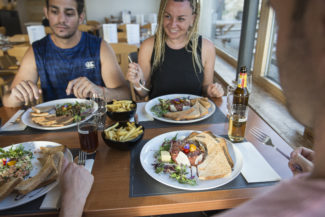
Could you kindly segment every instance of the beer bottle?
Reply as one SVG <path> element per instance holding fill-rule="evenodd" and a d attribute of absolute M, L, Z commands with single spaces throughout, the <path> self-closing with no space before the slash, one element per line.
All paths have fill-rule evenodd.
<path fill-rule="evenodd" d="M 246 66 L 242 66 L 240 69 L 240 73 L 239 75 L 237 88 L 234 90 L 233 103 L 233 104 L 237 104 L 248 105 L 249 93 L 247 87 L 247 71 Z"/>

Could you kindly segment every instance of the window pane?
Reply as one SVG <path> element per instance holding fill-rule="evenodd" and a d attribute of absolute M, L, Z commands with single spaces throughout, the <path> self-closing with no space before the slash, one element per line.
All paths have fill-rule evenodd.
<path fill-rule="evenodd" d="M 272 38 L 270 50 L 268 57 L 269 59 L 268 63 L 268 67 L 266 71 L 266 77 L 278 84 L 280 83 L 279 80 L 279 76 L 277 63 L 276 56 L 276 43 L 278 28 L 278 27 L 275 21 L 272 33 Z"/>
<path fill-rule="evenodd" d="M 232 56 L 236 59 L 238 58 L 238 54 L 240 38 L 241 28 L 241 23 L 243 12 L 243 8 L 244 0 L 216 0 L 216 9 L 212 16 L 214 27 L 215 25 L 214 32 L 214 38 L 212 39 L 216 46 L 220 49 Z"/>

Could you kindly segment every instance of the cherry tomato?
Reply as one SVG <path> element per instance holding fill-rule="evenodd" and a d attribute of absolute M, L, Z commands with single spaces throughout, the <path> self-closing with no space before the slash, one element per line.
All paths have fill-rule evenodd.
<path fill-rule="evenodd" d="M 193 152 L 196 151 L 197 147 L 193 144 L 191 144 L 189 150 L 191 151 L 189 152 Z"/>

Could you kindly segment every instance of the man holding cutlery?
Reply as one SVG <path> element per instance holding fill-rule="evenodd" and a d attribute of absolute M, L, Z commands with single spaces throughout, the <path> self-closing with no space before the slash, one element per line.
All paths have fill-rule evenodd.
<path fill-rule="evenodd" d="M 68 98 L 72 94 L 76 97 L 81 98 L 85 98 L 94 93 L 104 95 L 108 100 L 129 98 L 130 96 L 128 87 L 116 59 L 114 52 L 110 46 L 102 40 L 87 33 L 78 31 L 78 26 L 84 21 L 84 0 L 47 0 L 44 12 L 49 21 L 53 34 L 49 35 L 38 41 L 34 42 L 25 55 L 23 59 L 19 70 L 11 86 L 10 91 L 5 94 L 3 98 L 3 102 L 4 106 L 15 107 L 31 103 L 38 99 L 42 93 L 44 101 L 48 101 L 63 98 Z M 38 88 L 37 82 L 40 78 L 41 89 Z"/>

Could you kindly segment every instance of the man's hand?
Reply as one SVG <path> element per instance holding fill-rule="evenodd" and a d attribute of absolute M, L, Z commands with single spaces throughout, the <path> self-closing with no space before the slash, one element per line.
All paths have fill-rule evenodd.
<path fill-rule="evenodd" d="M 210 97 L 216 97 L 218 98 L 223 96 L 224 95 L 224 91 L 221 85 L 217 83 L 213 83 L 215 84 L 209 84 L 209 86 L 207 88 L 207 96 Z"/>
<path fill-rule="evenodd" d="M 101 87 L 91 82 L 88 78 L 84 77 L 80 77 L 78 78 L 73 80 L 69 82 L 69 83 L 66 90 L 66 94 L 69 95 L 73 93 L 77 98 L 86 98 L 90 96 L 90 93 L 100 94 L 101 92 Z"/>
<path fill-rule="evenodd" d="M 314 156 L 315 154 L 313 150 L 304 147 L 300 147 L 296 149 L 291 153 L 289 162 L 288 163 L 289 167 L 294 174 L 305 172 L 311 172 L 313 168 L 314 165 L 313 164 Z"/>
<path fill-rule="evenodd" d="M 62 194 L 60 217 L 77 217 L 82 216 L 83 209 L 87 198 L 92 186 L 94 179 L 93 175 L 88 172 L 83 166 L 79 166 L 72 162 L 70 162 L 64 158 L 61 171 L 60 182 L 61 192 Z"/>
<path fill-rule="evenodd" d="M 23 104 L 27 105 L 34 103 L 37 99 L 38 100 L 41 93 L 42 92 L 41 89 L 38 89 L 37 85 L 31 81 L 29 80 L 24 80 L 15 86 L 11 91 L 10 97 L 12 97 L 16 99 L 20 102 L 25 103 Z"/>

